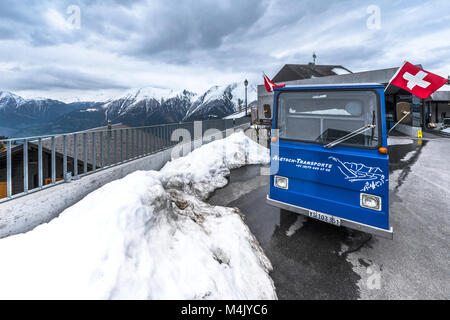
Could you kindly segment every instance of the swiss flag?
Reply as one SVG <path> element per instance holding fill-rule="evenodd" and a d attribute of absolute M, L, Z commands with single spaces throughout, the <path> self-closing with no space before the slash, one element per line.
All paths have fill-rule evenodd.
<path fill-rule="evenodd" d="M 392 79 L 391 78 L 390 84 L 394 85 L 408 91 L 414 95 L 423 99 L 427 99 L 430 95 L 447 83 L 447 79 L 420 68 L 406 61 L 403 66 L 399 69 Z"/>
<path fill-rule="evenodd" d="M 273 88 L 279 87 L 283 87 L 286 85 L 284 84 L 278 84 L 280 85 L 274 84 L 264 73 L 263 75 L 264 79 L 264 83 L 265 87 L 268 92 L 273 92 Z"/>

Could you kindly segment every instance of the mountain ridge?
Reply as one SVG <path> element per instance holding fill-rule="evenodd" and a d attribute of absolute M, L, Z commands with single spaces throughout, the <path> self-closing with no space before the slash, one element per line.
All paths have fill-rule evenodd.
<path fill-rule="evenodd" d="M 148 87 L 143 87 L 129 90 L 120 96 L 111 98 L 101 102 L 79 101 L 67 103 L 56 100 L 43 98 L 35 99 L 25 99 L 8 91 L 0 91 L 0 135 L 17 136 L 51 134 L 84 130 L 94 127 L 106 125 L 109 119 L 112 123 L 122 123 L 132 126 L 142 126 L 222 118 L 238 111 L 239 107 L 244 108 L 244 84 L 233 83 L 228 85 L 213 86 L 201 95 L 187 90 L 177 91 Z M 248 90 L 250 103 L 256 98 L 256 86 L 250 86 Z"/>

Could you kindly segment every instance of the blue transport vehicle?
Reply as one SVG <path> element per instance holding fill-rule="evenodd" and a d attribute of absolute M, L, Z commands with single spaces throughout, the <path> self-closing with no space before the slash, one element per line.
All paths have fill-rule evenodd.
<path fill-rule="evenodd" d="M 393 239 L 393 230 L 389 223 L 389 172 L 387 148 L 387 130 L 385 120 L 385 109 L 384 86 L 380 84 L 341 84 L 329 85 L 288 86 L 274 89 L 274 95 L 272 130 L 270 193 L 266 200 L 271 205 L 339 226 L 343 226 Z"/>

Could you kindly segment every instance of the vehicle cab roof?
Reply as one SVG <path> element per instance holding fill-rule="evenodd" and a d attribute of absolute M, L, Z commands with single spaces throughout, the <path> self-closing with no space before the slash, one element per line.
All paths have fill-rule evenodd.
<path fill-rule="evenodd" d="M 383 89 L 386 87 L 382 84 L 378 83 L 351 83 L 347 84 L 324 84 L 302 85 L 290 85 L 283 87 L 277 87 L 273 89 L 276 91 L 283 91 L 306 90 L 322 90 L 351 89 Z"/>

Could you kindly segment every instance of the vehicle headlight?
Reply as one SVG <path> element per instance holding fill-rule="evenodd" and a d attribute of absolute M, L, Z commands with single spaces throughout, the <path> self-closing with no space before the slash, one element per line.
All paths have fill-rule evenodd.
<path fill-rule="evenodd" d="M 373 195 L 365 194 L 366 193 L 361 193 L 360 198 L 360 204 L 362 207 L 374 210 L 381 211 L 382 206 L 382 202 L 381 197 Z"/>
<path fill-rule="evenodd" d="M 276 176 L 274 178 L 274 183 L 275 187 L 277 187 L 283 189 L 288 189 L 288 178 L 284 177 Z"/>

